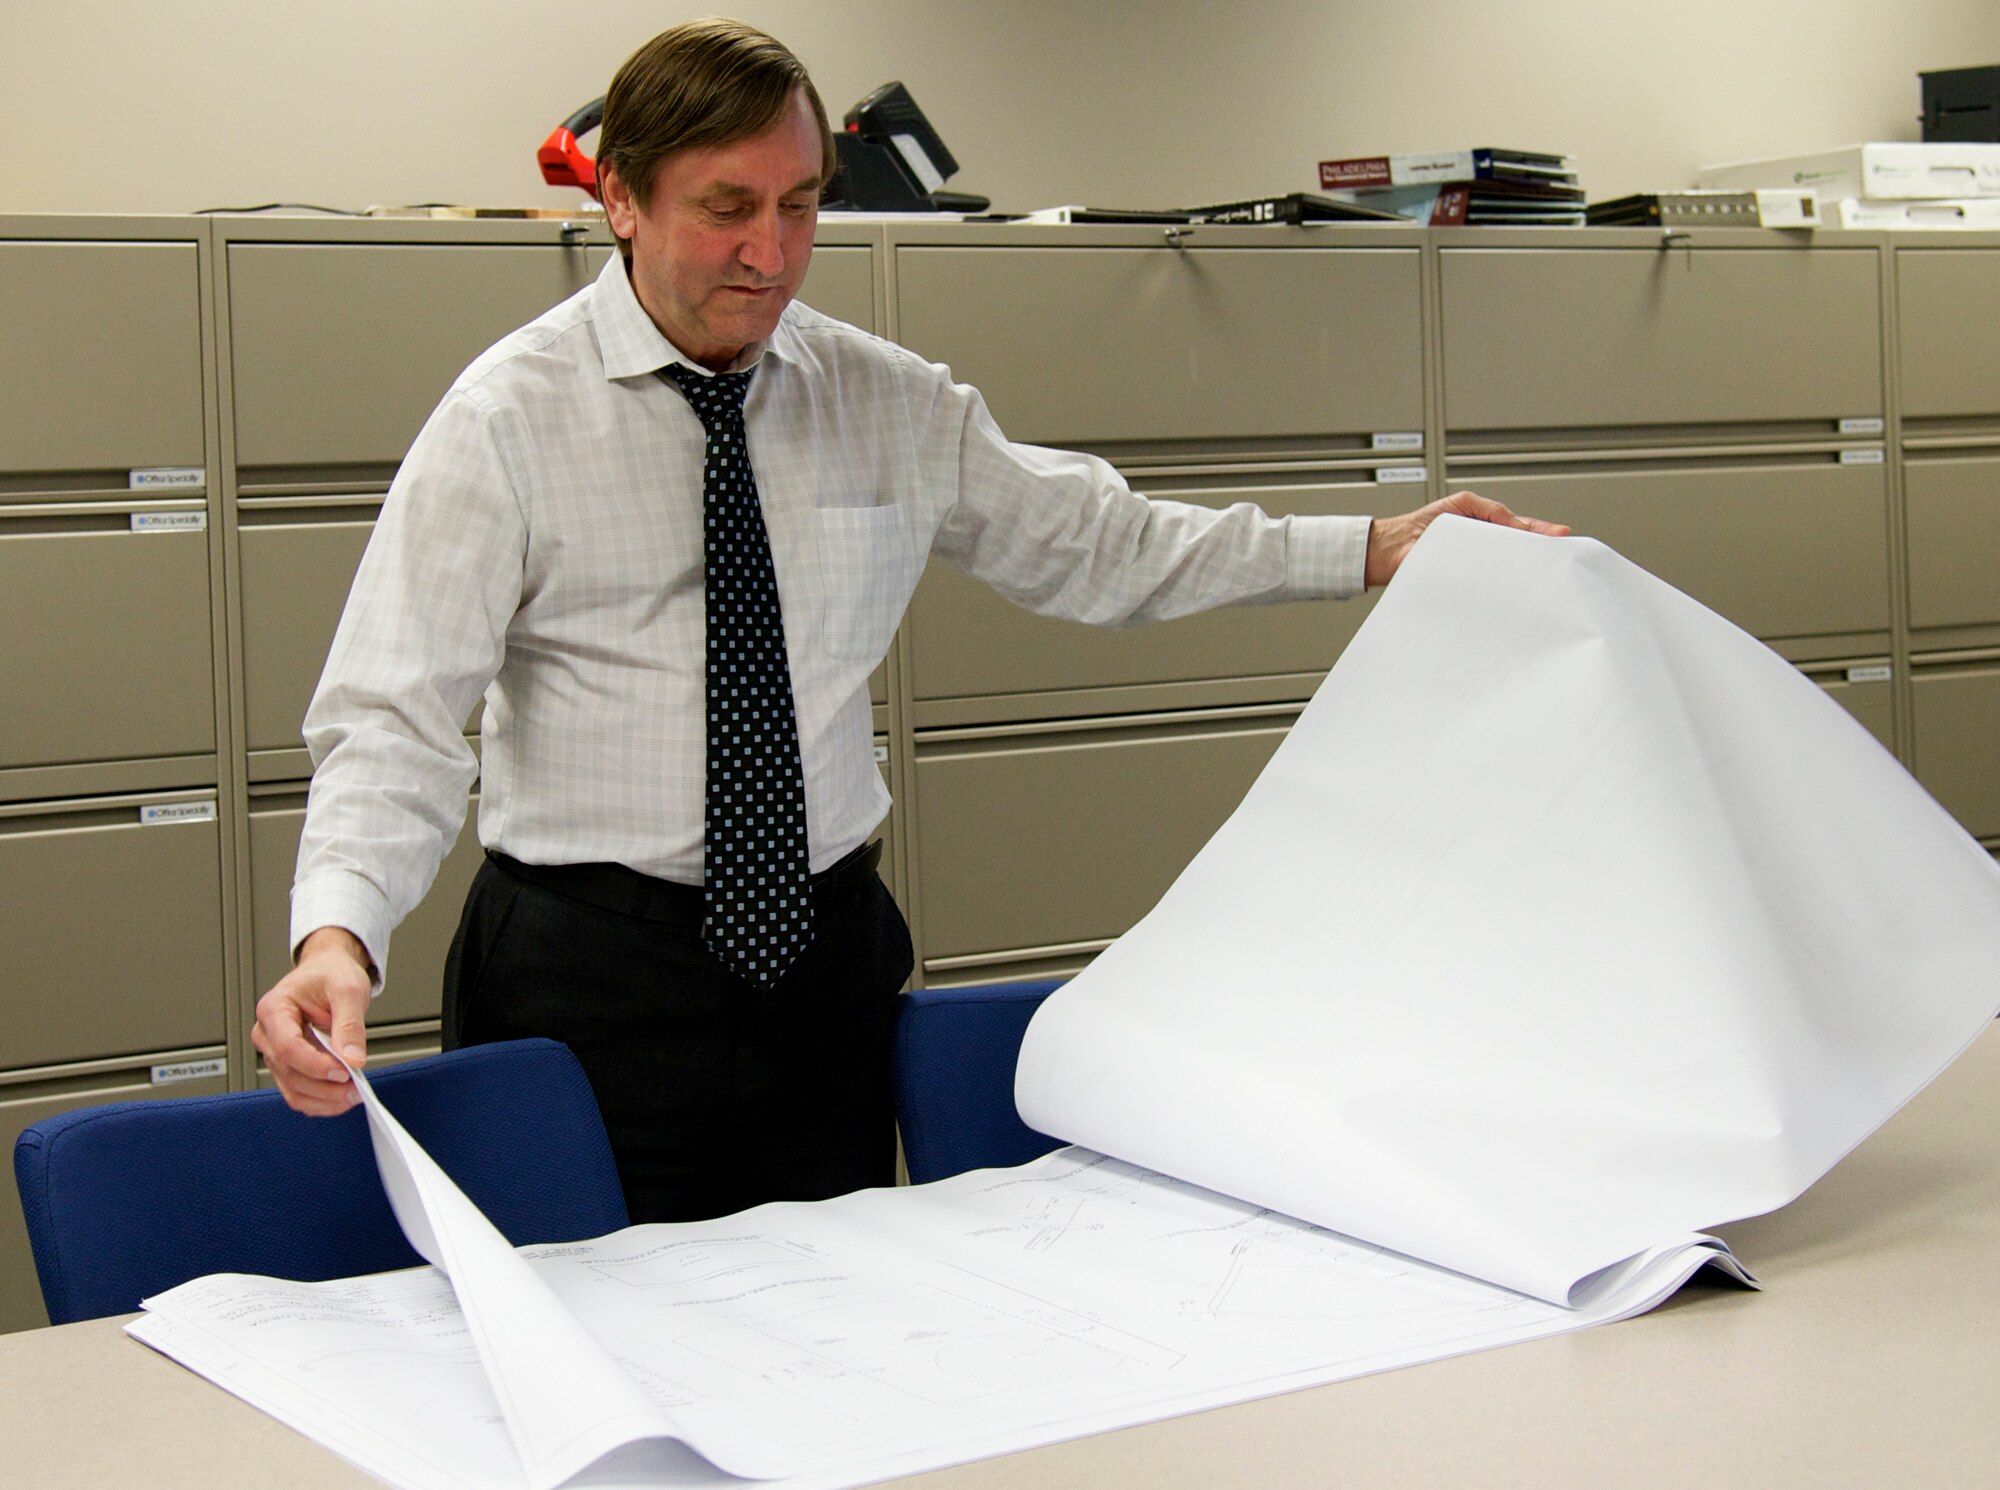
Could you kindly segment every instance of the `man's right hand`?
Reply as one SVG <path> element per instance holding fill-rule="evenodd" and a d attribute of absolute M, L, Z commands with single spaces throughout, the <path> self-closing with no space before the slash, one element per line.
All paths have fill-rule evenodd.
<path fill-rule="evenodd" d="M 314 931 L 301 943 L 295 967 L 259 1000 L 252 1038 L 290 1107 L 309 1116 L 335 1116 L 353 1107 L 359 1096 L 341 1065 L 310 1033 L 312 1026 L 329 1032 L 333 1044 L 358 1069 L 365 1059 L 365 1019 L 371 996 L 370 963 L 361 942 L 343 928 L 327 927 Z"/>

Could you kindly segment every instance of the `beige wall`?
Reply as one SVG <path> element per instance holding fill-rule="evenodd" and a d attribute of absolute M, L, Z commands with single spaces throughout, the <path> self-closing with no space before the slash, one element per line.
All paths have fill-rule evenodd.
<path fill-rule="evenodd" d="M 1698 163 L 1877 139 L 1916 138 L 1917 70 L 2000 62 L 2000 5 L 1991 0 L 1455 0 L 1275 0 L 1060 3 L 1056 0 L 733 0 L 734 11 L 771 29 L 808 60 L 835 115 L 880 81 L 905 80 L 963 164 L 955 184 L 1011 209 L 1063 202 L 1163 206 L 1310 187 L 1319 157 L 1494 143 L 1574 152 L 1593 197 L 1686 184 Z M 0 211 L 176 212 L 286 200 L 347 208 L 426 201 L 561 207 L 571 198 L 539 183 L 532 151 L 554 123 L 600 91 L 620 59 L 661 26 L 697 8 L 619 0 L 320 0 L 65 0 L 0 0 Z"/>

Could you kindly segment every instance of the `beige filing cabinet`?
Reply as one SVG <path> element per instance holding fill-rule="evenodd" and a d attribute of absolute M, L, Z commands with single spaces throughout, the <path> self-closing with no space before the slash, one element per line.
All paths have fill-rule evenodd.
<path fill-rule="evenodd" d="M 2000 547 L 2000 368 L 1981 334 L 2000 314 L 2000 235 L 1706 232 L 1668 244 L 1650 230 L 1199 229 L 1173 246 L 1159 229 L 844 221 L 823 219 L 805 301 L 899 340 L 979 386 L 1010 435 L 1102 455 L 1143 491 L 1213 506 L 1251 500 L 1277 512 L 1390 514 L 1466 486 L 1594 533 L 1767 640 L 1902 756 L 1966 827 L 2000 849 Z M 496 337 L 587 282 L 613 251 L 602 227 L 567 236 L 559 223 L 0 217 L 0 681 L 0 935 L 0 1131 L 72 1104 L 254 1084 L 245 1032 L 255 997 L 285 964 L 289 881 L 310 770 L 298 728 L 354 571 L 406 445 L 457 371 Z M 1141 915 L 1243 794 L 1369 603 L 1244 609 L 1114 633 L 1028 615 L 954 570 L 933 566 L 874 685 L 876 754 L 895 797 L 884 870 L 912 918 L 925 983 L 1071 972 Z M 464 832 L 431 896 L 400 931 L 370 1053 L 378 1064 L 435 1049 L 438 973 L 479 848 Z M 0 1328 L 40 1319 L 12 1200 L 0 1204 Z"/>
<path fill-rule="evenodd" d="M 0 1140 L 42 1116 L 97 1101 L 223 1088 L 229 1076 L 225 1052 L 229 878 L 216 680 L 219 534 L 212 514 L 214 413 L 206 225 L 182 219 L 0 217 L 0 636 L 0 887 Z M 0 1199 L 0 1330 L 45 1323 L 14 1190 Z"/>
<path fill-rule="evenodd" d="M 1821 247 L 1801 235 L 1617 230 L 1584 235 L 1440 233 L 1439 268 L 1447 486 L 1467 487 L 1604 541 L 1801 664 L 1890 748 L 1895 748 L 1891 502 L 1882 360 L 1881 250 L 1872 239 Z"/>
<path fill-rule="evenodd" d="M 1925 663 L 1914 668 L 1912 689 L 1915 719 L 1915 772 L 1921 782 L 1970 833 L 1990 843 L 2000 844 L 2000 695 L 2000 658 L 1986 661 Z"/>
<path fill-rule="evenodd" d="M 84 782 L 128 783 L 74 768 L 117 762 L 180 762 L 182 775 L 212 786 L 217 741 L 213 657 L 204 248 L 198 229 L 179 222 L 0 218 L 0 510 L 0 614 L 8 641 L 0 667 L 0 800 Z"/>
<path fill-rule="evenodd" d="M 977 387 L 1010 438 L 1103 455 L 1145 493 L 1217 507 L 1250 501 L 1274 513 L 1394 512 L 1420 502 L 1426 487 L 1421 234 L 1273 235 L 1256 230 L 1199 229 L 1182 248 L 1166 247 L 1159 230 L 900 230 L 892 241 L 897 339 Z M 914 728 L 1304 699 L 1365 613 L 1366 603 L 1221 612 L 1117 632 L 1032 616 L 939 563 L 918 588 L 905 633 Z"/>
<path fill-rule="evenodd" d="M 1602 539 L 1794 658 L 1887 657 L 1890 649 L 1889 502 L 1881 357 L 1880 254 L 1874 247 L 1810 248 L 1777 235 L 1684 234 L 1667 246 L 1656 233 L 1591 234 L 1588 247 L 1495 245 L 1469 231 L 1447 235 L 1439 256 L 1443 338 L 1443 405 L 1450 479 Z"/>
<path fill-rule="evenodd" d="M 945 984 L 1071 972 L 1140 918 L 1239 803 L 1297 716 L 1296 705 L 923 733 L 916 744 L 914 818 L 924 898 L 923 968 L 927 981 Z"/>
<path fill-rule="evenodd" d="M 1901 466 L 1906 524 L 1906 562 L 1914 768 L 1920 779 L 1971 832 L 2000 845 L 2000 573 L 2000 358 L 1994 354 L 1992 330 L 2000 321 L 2000 234 L 1954 235 L 1923 240 L 1901 239 L 1893 252 L 1896 305 L 1895 361 L 1901 389 Z"/>
<path fill-rule="evenodd" d="M 1248 501 L 1276 514 L 1393 513 L 1421 503 L 1427 490 L 1423 235 L 1415 232 L 1298 234 L 1204 228 L 1170 243 L 1159 229 L 1032 230 L 894 231 L 895 338 L 980 389 L 998 423 L 1013 439 L 1088 451 L 1112 462 L 1142 492 L 1217 508 Z M 1133 923 L 1230 811 L 1368 609 L 1366 601 L 1228 610 L 1123 631 L 1034 616 L 940 562 L 919 585 L 903 636 L 914 764 L 907 783 L 923 977 L 944 983 L 1072 969 Z"/>

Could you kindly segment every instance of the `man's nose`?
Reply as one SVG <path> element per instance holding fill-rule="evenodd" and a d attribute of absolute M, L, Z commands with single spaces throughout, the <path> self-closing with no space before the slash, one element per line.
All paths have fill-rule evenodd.
<path fill-rule="evenodd" d="M 740 262 L 766 279 L 775 279 L 781 275 L 785 266 L 785 259 L 778 222 L 775 213 L 767 214 L 760 213 L 753 218 L 739 251 Z"/>

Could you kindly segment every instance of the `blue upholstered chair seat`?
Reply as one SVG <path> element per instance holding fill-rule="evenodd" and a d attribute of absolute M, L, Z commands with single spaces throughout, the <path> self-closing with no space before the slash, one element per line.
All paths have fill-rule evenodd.
<path fill-rule="evenodd" d="M 896 1022 L 893 1057 L 895 1100 L 907 1167 L 912 1183 L 924 1183 L 976 1168 L 1017 1166 L 1061 1146 L 1059 1141 L 1028 1128 L 1019 1118 L 1013 1095 L 1015 1069 L 1027 1025 L 1044 998 L 1061 984 L 1055 980 L 961 988 L 923 989 L 904 996 Z"/>
<path fill-rule="evenodd" d="M 318 1120 L 294 1114 L 275 1091 L 119 1103 L 72 1111 L 29 1126 L 15 1144 L 15 1172 L 45 1302 L 53 1323 L 133 1311 L 144 1297 L 209 1272 L 244 1272 L 302 1280 L 337 1278 L 418 1265 L 381 1189 L 362 1111 Z M 369 1078 L 387 1107 L 509 1239 L 518 1245 L 602 1235 L 629 1222 L 596 1100 L 572 1052 L 551 1040 L 529 1040 L 474 1047 L 382 1069 Z"/>

